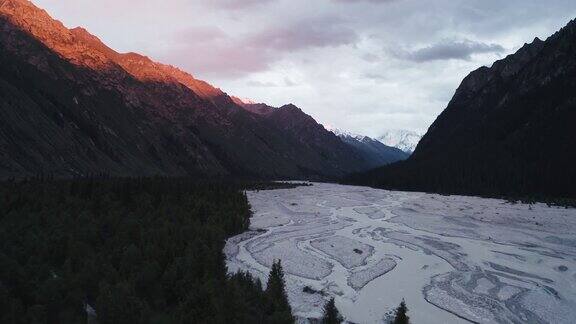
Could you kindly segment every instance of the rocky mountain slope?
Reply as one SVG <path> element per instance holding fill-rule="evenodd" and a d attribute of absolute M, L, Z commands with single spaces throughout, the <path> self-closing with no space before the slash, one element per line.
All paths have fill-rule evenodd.
<path fill-rule="evenodd" d="M 526 44 L 514 54 L 496 62 L 490 67 L 482 67 L 465 78 L 444 112 L 440 115 L 420 142 L 415 152 L 407 161 L 351 177 L 348 181 L 382 187 L 413 190 L 471 194 L 576 197 L 576 128 L 574 124 L 576 117 L 576 21 L 573 21 L 545 41 L 535 39 L 531 44 Z"/>
<path fill-rule="evenodd" d="M 82 28 L 69 29 L 27 0 L 2 0 L 0 4 L 0 178 L 47 174 L 58 176 L 75 176 L 102 173 L 117 175 L 226 175 L 230 174 L 282 178 L 309 177 L 335 177 L 367 168 L 369 163 L 307 115 L 293 106 L 282 107 L 269 117 L 250 112 L 222 91 L 174 67 L 158 63 L 137 53 L 118 53 Z"/>
<path fill-rule="evenodd" d="M 388 146 L 377 140 L 366 136 L 353 134 L 335 129 L 331 131 L 336 134 L 342 141 L 354 148 L 369 162 L 371 167 L 374 168 L 382 166 L 407 159 L 410 155 L 397 147 Z"/>

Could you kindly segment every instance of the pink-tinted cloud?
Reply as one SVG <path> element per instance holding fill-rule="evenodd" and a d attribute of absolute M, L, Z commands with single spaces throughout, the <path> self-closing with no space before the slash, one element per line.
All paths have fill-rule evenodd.
<path fill-rule="evenodd" d="M 170 62 L 196 74 L 224 78 L 237 78 L 253 72 L 266 70 L 270 67 L 270 63 L 279 59 L 268 52 L 253 48 L 243 46 L 232 41 L 217 42 L 208 46 L 201 46 L 207 44 L 201 43 L 192 43 L 184 44 L 178 47 L 171 48 L 170 52 L 165 54 L 161 59 Z"/>
<path fill-rule="evenodd" d="M 170 47 L 170 53 L 163 54 L 163 58 L 195 73 L 220 77 L 235 78 L 251 73 L 267 70 L 272 64 L 284 58 L 289 52 L 302 51 L 309 49 L 354 44 L 358 39 L 356 33 L 345 25 L 342 20 L 336 17 L 325 17 L 299 21 L 289 25 L 280 25 L 271 27 L 253 34 L 232 36 L 215 27 L 197 27 L 189 28 L 178 33 L 175 39 L 176 45 Z"/>
<path fill-rule="evenodd" d="M 176 34 L 175 40 L 179 42 L 188 42 L 193 41 L 197 43 L 212 43 L 217 41 L 221 41 L 230 38 L 223 30 L 218 27 L 212 26 L 194 26 L 181 31 Z"/>

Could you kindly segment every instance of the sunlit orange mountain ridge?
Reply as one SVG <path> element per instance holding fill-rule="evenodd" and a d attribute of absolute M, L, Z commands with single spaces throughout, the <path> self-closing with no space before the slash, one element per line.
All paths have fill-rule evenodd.
<path fill-rule="evenodd" d="M 155 62 L 145 56 L 135 53 L 118 53 L 81 27 L 69 29 L 27 0 L 5 0 L 0 3 L 0 98 L 2 131 L 0 135 L 0 177 L 27 176 L 37 174 L 49 174 L 66 177 L 102 173 L 114 175 L 236 175 L 279 178 L 332 178 L 369 168 L 370 157 L 343 142 L 301 110 L 291 105 L 275 108 L 264 105 L 241 104 L 219 89 L 175 67 Z"/>

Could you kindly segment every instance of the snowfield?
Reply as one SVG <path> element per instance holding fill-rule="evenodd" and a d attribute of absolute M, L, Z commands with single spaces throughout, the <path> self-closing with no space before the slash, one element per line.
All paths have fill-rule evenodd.
<path fill-rule="evenodd" d="M 313 186 L 278 190 L 247 192 L 254 214 L 251 220 L 251 231 L 229 239 L 225 248 L 228 269 L 232 273 L 240 270 L 249 271 L 265 282 L 273 260 L 281 259 L 285 271 L 289 300 L 300 322 L 305 323 L 310 319 L 320 317 L 324 303 L 331 297 L 335 297 L 337 306 L 348 321 L 356 323 L 383 323 L 386 316 L 405 298 L 411 319 L 416 323 L 576 323 L 576 210 L 536 205 L 512 204 L 502 200 L 418 193 L 396 192 L 360 187 L 313 183 Z"/>

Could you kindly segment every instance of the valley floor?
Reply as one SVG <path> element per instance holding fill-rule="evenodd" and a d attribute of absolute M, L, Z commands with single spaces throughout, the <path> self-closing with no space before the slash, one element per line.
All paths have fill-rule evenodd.
<path fill-rule="evenodd" d="M 316 183 L 312 186 L 277 190 L 249 192 L 248 197 L 254 213 L 251 222 L 251 230 L 228 240 L 225 251 L 229 271 L 247 270 L 264 281 L 274 259 L 281 259 L 286 275 L 288 295 L 295 314 L 302 320 L 320 317 L 324 303 L 330 296 L 334 296 L 338 307 L 348 321 L 360 323 L 382 323 L 387 314 L 404 298 L 410 310 L 409 314 L 414 323 L 572 323 L 576 317 L 576 209 L 565 209 L 541 205 L 512 204 L 502 200 L 418 193 L 396 192 L 360 187 Z"/>

